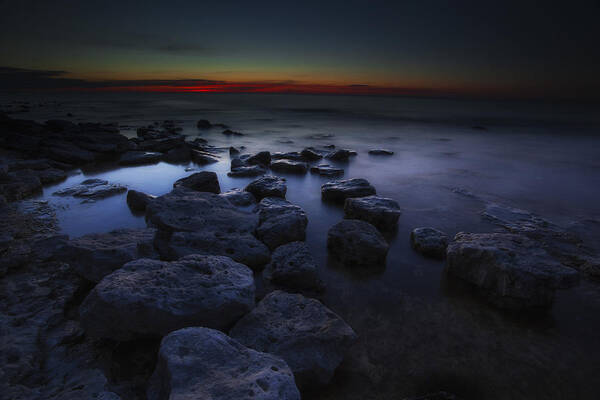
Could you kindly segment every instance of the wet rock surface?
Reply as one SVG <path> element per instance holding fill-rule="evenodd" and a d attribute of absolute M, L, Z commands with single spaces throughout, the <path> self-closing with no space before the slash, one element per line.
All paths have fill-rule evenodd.
<path fill-rule="evenodd" d="M 279 160 L 271 163 L 270 167 L 272 171 L 280 172 L 284 172 L 301 174 L 305 174 L 308 170 L 308 165 L 304 162 L 295 161 L 287 160 Z"/>
<path fill-rule="evenodd" d="M 336 369 L 343 359 L 346 352 L 356 339 L 356 334 L 342 319 L 317 300 L 308 298 L 298 294 L 291 294 L 280 291 L 276 291 L 267 295 L 252 311 L 237 322 L 230 332 L 232 338 L 249 347 L 282 357 L 290 367 L 294 374 L 296 382 L 301 389 L 324 385 L 330 381 Z"/>
<path fill-rule="evenodd" d="M 287 187 L 284 179 L 274 176 L 269 175 L 256 179 L 246 186 L 245 190 L 251 193 L 255 196 L 258 201 L 266 197 L 276 197 L 285 198 Z"/>
<path fill-rule="evenodd" d="M 368 153 L 371 155 L 376 155 L 389 156 L 394 155 L 394 152 L 390 150 L 384 149 L 373 149 L 368 151 Z"/>
<path fill-rule="evenodd" d="M 225 198 L 230 201 L 234 205 L 240 207 L 245 207 L 257 204 L 256 203 L 256 200 L 253 194 L 244 190 L 238 189 L 233 189 L 228 191 L 221 194 L 221 196 Z"/>
<path fill-rule="evenodd" d="M 310 168 L 311 173 L 321 175 L 319 176 L 334 177 L 343 176 L 345 171 L 341 168 L 339 168 L 333 167 L 327 164 L 321 164 L 323 165 L 314 166 Z"/>
<path fill-rule="evenodd" d="M 145 211 L 146 207 L 152 200 L 157 197 L 139 191 L 133 190 L 129 190 L 127 194 L 127 198 L 126 200 L 129 207 L 134 211 L 141 212 Z"/>
<path fill-rule="evenodd" d="M 446 256 L 446 249 L 448 245 L 448 237 L 445 233 L 430 227 L 422 227 L 420 228 L 415 228 L 411 233 L 410 238 L 412 247 L 417 251 L 422 254 L 429 257 L 441 259 Z"/>
<path fill-rule="evenodd" d="M 158 400 L 179 398 L 225 400 L 300 400 L 300 394 L 295 384 L 293 375 L 285 361 L 276 356 L 248 348 L 219 331 L 198 327 L 192 327 L 172 332 L 162 340 L 158 356 L 157 366 L 151 380 L 147 395 L 149 400 Z"/>
<path fill-rule="evenodd" d="M 254 306 L 254 283 L 251 269 L 226 257 L 191 255 L 174 262 L 168 262 L 146 259 L 139 259 L 128 263 L 100 281 L 82 303 L 80 310 L 82 325 L 88 334 L 95 337 L 123 340 L 130 339 L 138 335 L 164 335 L 174 330 L 189 326 L 203 326 L 218 329 L 225 329 Z"/>
<path fill-rule="evenodd" d="M 227 175 L 231 177 L 251 177 L 263 175 L 266 173 L 266 169 L 261 166 L 257 165 L 251 166 L 241 166 L 233 168 L 233 166 L 231 170 Z"/>
<path fill-rule="evenodd" d="M 82 181 L 80 184 L 54 192 L 53 195 L 60 196 L 70 196 L 78 198 L 83 198 L 87 200 L 96 200 L 119 194 L 127 191 L 127 187 L 119 184 L 111 183 L 105 180 L 93 178 Z"/>
<path fill-rule="evenodd" d="M 163 155 L 162 153 L 150 151 L 129 151 L 131 152 L 124 153 L 119 160 L 119 164 L 124 165 L 138 165 L 158 163 L 162 159 Z"/>
<path fill-rule="evenodd" d="M 475 285 L 490 302 L 502 308 L 513 309 L 550 306 L 553 301 L 555 290 L 572 287 L 578 284 L 579 276 L 576 270 L 563 266 L 533 241 L 521 235 L 502 233 L 487 233 L 481 234 L 459 233 L 449 245 L 447 251 L 447 269 L 448 273 Z"/>
<path fill-rule="evenodd" d="M 220 187 L 219 183 L 218 178 L 215 172 L 209 171 L 204 171 L 195 173 L 187 177 L 179 179 L 174 183 L 173 187 L 184 187 L 193 190 L 203 192 L 209 192 L 217 194 L 221 193 L 220 192 Z"/>
<path fill-rule="evenodd" d="M 260 201 L 257 208 L 258 212 L 259 224 L 256 230 L 257 237 L 271 249 L 275 249 L 277 247 L 290 242 L 299 241 L 304 241 L 306 234 L 306 227 L 308 223 L 308 219 L 304 210 L 300 207 L 291 203 L 287 200 L 275 197 L 267 197 Z"/>
<path fill-rule="evenodd" d="M 342 263 L 347 266 L 370 267 L 376 267 L 385 264 L 387 254 L 389 246 L 385 239 L 374 226 L 364 221 L 347 219 L 340 222 L 335 225 L 328 231 L 327 246 L 330 253 Z"/>
<path fill-rule="evenodd" d="M 153 242 L 156 229 L 121 229 L 105 233 L 91 234 L 70 240 L 58 251 L 57 258 L 70 264 L 78 274 L 89 281 L 98 282 L 104 277 L 128 262 L 138 258 L 158 258 L 158 254 L 154 249 Z"/>
<path fill-rule="evenodd" d="M 366 179 L 358 178 L 352 178 L 354 179 L 341 180 L 329 182 L 322 185 L 321 190 L 322 199 L 325 200 L 337 202 L 342 202 L 349 198 L 362 197 L 374 195 L 376 194 L 376 190 Z"/>
<path fill-rule="evenodd" d="M 162 258 L 174 260 L 186 255 L 195 254 L 225 255 L 252 268 L 257 268 L 268 263 L 270 256 L 268 248 L 253 235 L 258 225 L 258 216 L 253 213 L 239 209 L 231 203 L 225 197 L 207 192 L 198 192 L 183 188 L 177 188 L 168 194 L 156 198 L 146 209 L 146 219 L 153 226 L 157 227 L 158 231 L 155 238 L 155 244 Z"/>
<path fill-rule="evenodd" d="M 345 200 L 344 211 L 344 218 L 351 219 L 359 219 L 370 223 L 382 231 L 390 231 L 397 227 L 397 222 L 401 213 L 399 205 L 395 200 L 379 196 L 369 196 L 357 198 L 349 198 Z"/>
<path fill-rule="evenodd" d="M 339 149 L 331 152 L 326 155 L 325 158 L 337 161 L 347 161 L 352 154 L 352 152 L 348 150 L 344 149 Z"/>
<path fill-rule="evenodd" d="M 293 290 L 309 289 L 310 290 L 321 289 L 323 285 L 318 276 L 316 263 L 308 248 L 304 242 L 293 242 L 277 247 L 272 254 L 271 261 L 266 267 L 262 275 L 273 284 Z"/>

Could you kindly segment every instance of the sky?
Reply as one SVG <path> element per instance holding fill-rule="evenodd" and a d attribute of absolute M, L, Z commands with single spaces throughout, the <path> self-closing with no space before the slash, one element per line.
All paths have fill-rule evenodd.
<path fill-rule="evenodd" d="M 476 2 L 425 0 L 410 2 L 347 1 L 343 2 L 231 1 L 208 2 L 184 0 L 156 1 L 136 1 L 0 0 L 0 89 L 36 89 L 59 88 L 97 90 L 247 91 L 276 91 L 443 95 L 454 94 L 527 97 L 582 98 L 597 97 L 600 90 L 599 1 L 575 2 L 480 1 Z"/>

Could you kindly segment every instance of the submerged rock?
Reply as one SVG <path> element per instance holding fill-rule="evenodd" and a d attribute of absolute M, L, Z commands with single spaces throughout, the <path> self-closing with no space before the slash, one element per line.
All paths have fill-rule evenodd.
<path fill-rule="evenodd" d="M 441 259 L 445 257 L 448 244 L 448 237 L 445 233 L 430 227 L 424 227 L 420 228 L 415 228 L 411 233 L 410 237 L 412 246 L 415 250 L 424 255 L 427 256 Z"/>
<path fill-rule="evenodd" d="M 555 290 L 571 287 L 578 283 L 578 274 L 576 270 L 564 266 L 553 258 L 535 242 L 521 235 L 502 233 L 484 233 L 480 234 L 458 233 L 447 248 L 447 272 L 476 286 L 489 301 L 499 307 L 512 309 L 550 306 L 553 301 Z"/>
<path fill-rule="evenodd" d="M 147 394 L 148 400 L 187 399 L 236 400 L 300 400 L 300 394 L 297 388 L 291 371 L 287 364 L 279 357 L 248 348 L 219 331 L 201 327 L 193 327 L 178 330 L 171 333 L 162 340 L 158 356 L 157 365 L 149 384 Z"/>
<path fill-rule="evenodd" d="M 308 169 L 308 165 L 304 162 L 295 161 L 287 160 L 279 160 L 271 163 L 270 168 L 274 171 L 279 172 L 283 172 L 305 174 Z"/>
<path fill-rule="evenodd" d="M 134 211 L 138 211 L 140 212 L 145 211 L 146 207 L 152 200 L 157 197 L 145 193 L 134 190 L 129 190 L 127 194 L 127 203 L 130 209 Z"/>
<path fill-rule="evenodd" d="M 284 199 L 273 197 L 268 197 L 261 200 L 258 206 L 259 225 L 256 230 L 257 237 L 271 249 L 274 249 L 283 244 L 296 241 L 304 241 L 306 234 L 306 228 L 308 221 L 306 214 L 302 208 Z"/>
<path fill-rule="evenodd" d="M 359 178 L 353 178 L 353 179 L 334 181 L 326 183 L 321 186 L 322 199 L 325 200 L 340 202 L 344 201 L 348 198 L 363 197 L 377 194 L 376 193 L 376 189 L 365 179 Z"/>
<path fill-rule="evenodd" d="M 85 235 L 68 241 L 55 257 L 70 264 L 78 274 L 89 281 L 98 282 L 105 276 L 132 260 L 143 257 L 158 258 L 158 254 L 154 251 L 153 242 L 155 229 L 120 229 L 105 233 L 97 233 Z"/>
<path fill-rule="evenodd" d="M 296 290 L 310 289 L 322 289 L 322 283 L 318 277 L 316 263 L 308 248 L 304 242 L 298 241 L 282 245 L 276 248 L 272 255 L 271 260 L 262 275 L 273 284 Z"/>
<path fill-rule="evenodd" d="M 124 165 L 138 165 L 158 163 L 163 158 L 163 154 L 159 152 L 145 151 L 130 151 L 123 154 L 119 160 L 119 164 Z"/>
<path fill-rule="evenodd" d="M 254 307 L 254 284 L 252 271 L 244 265 L 235 262 L 228 257 L 191 255 L 174 262 L 140 259 L 128 263 L 103 279 L 89 294 L 80 307 L 81 322 L 87 333 L 93 337 L 127 340 L 139 335 L 165 335 L 174 330 L 189 326 L 202 326 L 223 330 Z"/>
<path fill-rule="evenodd" d="M 344 213 L 344 218 L 349 219 L 359 219 L 370 223 L 382 231 L 388 231 L 396 228 L 398 219 L 401 214 L 400 208 L 398 204 L 395 200 L 378 196 L 368 196 L 357 198 L 349 198 L 345 200 Z"/>
<path fill-rule="evenodd" d="M 394 154 L 394 152 L 386 149 L 373 149 L 368 151 L 368 153 L 372 155 L 381 155 L 390 156 Z"/>
<path fill-rule="evenodd" d="M 250 206 L 256 204 L 256 200 L 254 196 L 249 192 L 239 189 L 233 189 L 223 193 L 220 195 L 225 198 L 234 205 L 239 207 L 243 207 Z"/>
<path fill-rule="evenodd" d="M 230 332 L 230 336 L 248 347 L 282 357 L 290 367 L 294 374 L 296 382 L 301 389 L 325 385 L 331 380 L 336 369 L 343 359 L 346 352 L 355 341 L 357 337 L 354 331 L 341 318 L 315 299 L 310 299 L 298 294 L 290 294 L 280 291 L 274 291 L 266 296 L 251 312 L 238 321 Z"/>
<path fill-rule="evenodd" d="M 127 191 L 127 187 L 119 184 L 112 184 L 105 180 L 94 178 L 83 181 L 78 185 L 68 188 L 62 189 L 53 193 L 53 195 L 60 196 L 70 196 L 92 200 L 100 199 L 125 192 Z"/>
<path fill-rule="evenodd" d="M 321 176 L 334 177 L 341 176 L 344 174 L 344 170 L 342 168 L 338 168 L 332 167 L 326 164 L 321 165 L 315 166 L 310 168 L 311 173 L 320 175 Z"/>
<path fill-rule="evenodd" d="M 173 187 L 185 187 L 196 191 L 205 192 L 209 192 L 219 194 L 220 192 L 220 187 L 217 175 L 215 172 L 209 171 L 204 171 L 195 173 L 187 177 L 179 179 L 174 183 Z"/>
<path fill-rule="evenodd" d="M 162 258 L 174 260 L 186 255 L 195 254 L 223 255 L 254 268 L 259 268 L 270 261 L 270 253 L 268 248 L 253 235 L 258 225 L 258 216 L 253 213 L 239 209 L 223 196 L 205 192 L 198 192 L 183 188 L 177 188 L 168 194 L 156 198 L 146 209 L 146 219 L 150 224 L 159 228 L 154 242 Z"/>
<path fill-rule="evenodd" d="M 285 198 L 287 187 L 285 183 L 285 180 L 279 177 L 269 175 L 256 179 L 246 186 L 245 190 L 251 193 L 259 200 L 260 200 L 266 197 L 278 197 Z"/>
<path fill-rule="evenodd" d="M 347 219 L 335 224 L 328 232 L 327 246 L 331 254 L 344 264 L 348 266 L 355 266 L 364 267 L 379 266 L 385 263 L 386 258 L 389 246 L 385 239 L 374 226 L 364 221 Z"/>

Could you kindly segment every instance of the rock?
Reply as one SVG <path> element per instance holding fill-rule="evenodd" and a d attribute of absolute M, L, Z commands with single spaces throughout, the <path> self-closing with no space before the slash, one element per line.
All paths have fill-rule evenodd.
<path fill-rule="evenodd" d="M 141 150 L 151 152 L 159 152 L 163 153 L 173 149 L 181 147 L 186 145 L 185 137 L 181 135 L 168 135 L 170 136 L 161 137 L 153 139 L 148 139 L 138 143 L 138 149 Z"/>
<path fill-rule="evenodd" d="M 119 184 L 112 184 L 105 180 L 94 178 L 82 181 L 80 184 L 69 188 L 62 189 L 53 193 L 53 195 L 62 196 L 71 196 L 79 198 L 84 198 L 90 200 L 102 199 L 110 196 L 122 193 L 127 191 L 126 187 Z"/>
<path fill-rule="evenodd" d="M 368 151 L 368 153 L 372 155 L 383 155 L 390 156 L 394 154 L 394 152 L 386 149 L 373 149 Z"/>
<path fill-rule="evenodd" d="M 163 154 L 158 152 L 142 151 L 128 151 L 122 155 L 119 161 L 119 165 L 138 165 L 158 163 L 163 158 Z"/>
<path fill-rule="evenodd" d="M 233 177 L 253 177 L 263 175 L 266 173 L 266 169 L 261 166 L 257 165 L 251 166 L 244 166 L 232 168 L 230 172 L 227 173 L 228 176 Z"/>
<path fill-rule="evenodd" d="M 236 155 L 240 153 L 240 151 L 236 148 L 232 146 L 229 147 L 229 152 L 230 156 Z"/>
<path fill-rule="evenodd" d="M 349 219 L 359 219 L 370 223 L 382 231 L 389 231 L 396 228 L 398 219 L 401 214 L 400 208 L 398 204 L 395 200 L 378 196 L 368 196 L 357 198 L 349 198 L 345 200 L 344 211 L 344 218 Z"/>
<path fill-rule="evenodd" d="M 275 160 L 289 160 L 300 161 L 304 161 L 304 159 L 302 155 L 298 152 L 296 151 L 292 151 L 294 152 L 289 152 L 283 153 L 279 152 L 275 153 L 272 154 L 272 159 Z"/>
<path fill-rule="evenodd" d="M 159 228 L 154 242 L 163 259 L 176 260 L 183 256 L 193 254 L 222 255 L 227 256 L 252 268 L 259 268 L 270 261 L 270 253 L 268 248 L 255 237 L 254 233 L 258 224 L 258 218 L 256 214 L 239 209 L 230 203 L 225 197 L 207 192 L 198 192 L 183 188 L 176 188 L 170 193 L 156 198 L 146 209 L 146 219 L 150 224 Z"/>
<path fill-rule="evenodd" d="M 232 170 L 236 168 L 238 168 L 246 166 L 246 163 L 239 158 L 236 157 L 236 158 L 231 159 L 230 166 Z M 262 166 L 261 168 L 263 168 Z"/>
<path fill-rule="evenodd" d="M 196 150 L 191 150 L 191 159 L 196 163 L 200 165 L 203 165 L 215 163 L 219 161 L 220 160 L 213 155 L 202 151 Z"/>
<path fill-rule="evenodd" d="M 201 327 L 193 327 L 178 330 L 171 333 L 162 340 L 158 356 L 157 365 L 150 382 L 146 397 L 150 400 L 185 399 L 236 400 L 300 400 L 300 394 L 296 386 L 291 370 L 283 360 L 273 355 L 247 348 L 219 331 Z"/>
<path fill-rule="evenodd" d="M 430 227 L 424 227 L 420 228 L 416 228 L 412 231 L 410 236 L 412 247 L 420 253 L 426 256 L 442 259 L 446 256 L 446 249 L 448 245 L 448 237 L 445 233 Z"/>
<path fill-rule="evenodd" d="M 303 158 L 304 159 L 308 161 L 315 161 L 320 159 L 324 157 L 323 156 L 315 151 L 313 148 L 306 148 L 302 150 L 300 154 Z"/>
<path fill-rule="evenodd" d="M 336 369 L 343 359 L 346 352 L 356 340 L 356 334 L 341 318 L 315 299 L 310 299 L 298 294 L 290 294 L 280 291 L 274 291 L 269 294 L 248 314 L 238 321 L 230 332 L 231 337 L 246 346 L 282 357 L 290 367 L 295 376 L 296 382 L 301 389 L 325 385 L 331 380 Z"/>
<path fill-rule="evenodd" d="M 95 156 L 93 152 L 81 148 L 73 144 L 66 142 L 56 142 L 50 148 L 49 146 L 46 150 L 47 157 L 53 160 L 69 164 L 78 165 L 95 162 Z"/>
<path fill-rule="evenodd" d="M 322 283 L 318 277 L 316 263 L 308 248 L 304 242 L 298 241 L 293 242 L 277 247 L 273 253 L 270 262 L 265 269 L 263 276 L 274 284 L 295 290 L 309 289 L 322 289 Z"/>
<path fill-rule="evenodd" d="M 145 257 L 158 258 L 153 246 L 155 229 L 119 229 L 106 233 L 97 233 L 85 235 L 68 241 L 55 257 L 62 261 L 69 263 L 78 274 L 89 281 L 98 282 L 105 276 L 129 262 L 135 259 Z"/>
<path fill-rule="evenodd" d="M 80 308 L 81 323 L 88 335 L 97 338 L 109 338 L 117 340 L 128 340 L 140 335 L 165 335 L 174 330 L 190 326 L 203 326 L 216 329 L 225 329 L 254 307 L 254 284 L 252 271 L 244 265 L 235 262 L 228 257 L 218 256 L 191 255 L 174 262 L 140 259 L 130 262 L 102 279 L 85 299 Z"/>
<path fill-rule="evenodd" d="M 283 172 L 305 174 L 308 169 L 308 165 L 304 162 L 293 161 L 289 160 L 279 160 L 271 163 L 270 168 L 274 171 L 279 172 Z"/>
<path fill-rule="evenodd" d="M 190 189 L 202 192 L 209 192 L 219 194 L 220 192 L 220 187 L 217 175 L 215 172 L 209 171 L 204 171 L 195 173 L 187 177 L 179 179 L 174 183 L 173 188 L 181 186 Z"/>
<path fill-rule="evenodd" d="M 163 160 L 170 163 L 187 163 L 191 158 L 191 150 L 188 145 L 184 145 L 168 150 L 163 156 Z"/>
<path fill-rule="evenodd" d="M 230 129 L 226 129 L 221 133 L 228 136 L 234 135 L 232 136 L 244 136 L 244 134 L 240 132 L 234 131 Z"/>
<path fill-rule="evenodd" d="M 134 190 L 129 190 L 127 194 L 127 203 L 130 208 L 134 211 L 140 211 L 138 212 L 145 211 L 147 206 L 152 200 L 157 197 L 145 193 Z"/>
<path fill-rule="evenodd" d="M 61 132 L 69 130 L 78 130 L 78 128 L 72 121 L 53 119 L 55 120 L 48 120 L 45 124 L 48 129 L 54 132 Z"/>
<path fill-rule="evenodd" d="M 321 165 L 315 166 L 310 168 L 311 173 L 321 175 L 319 176 L 323 176 L 334 177 L 341 176 L 344 174 L 344 170 L 340 168 L 331 167 L 331 166 L 324 164 L 325 165 Z"/>
<path fill-rule="evenodd" d="M 19 170 L 17 171 L 0 174 L 0 194 L 8 201 L 16 201 L 21 200 L 41 192 L 42 190 L 42 184 L 35 171 L 27 170 Z"/>
<path fill-rule="evenodd" d="M 270 152 L 266 151 L 262 151 L 249 157 L 245 160 L 247 165 L 256 165 L 267 166 L 270 164 L 271 160 L 271 156 Z"/>
<path fill-rule="evenodd" d="M 254 196 L 249 192 L 239 189 L 233 189 L 221 194 L 222 197 L 224 197 L 235 206 L 242 207 L 250 206 L 256 204 L 256 200 Z"/>
<path fill-rule="evenodd" d="M 553 258 L 535 242 L 522 235 L 503 233 L 458 233 L 447 249 L 447 272 L 472 284 L 493 304 L 502 308 L 514 309 L 538 307 L 549 307 L 553 301 L 555 290 L 575 286 L 578 282 L 578 274 L 576 270 L 564 266 Z"/>
<path fill-rule="evenodd" d="M 53 168 L 49 168 L 44 170 L 35 172 L 38 176 L 42 184 L 49 184 L 58 182 L 66 179 L 67 175 L 64 170 Z"/>
<path fill-rule="evenodd" d="M 348 150 L 344 149 L 338 149 L 327 154 L 325 157 L 332 160 L 339 161 L 347 161 L 352 153 Z"/>
<path fill-rule="evenodd" d="M 328 232 L 327 246 L 331 254 L 344 264 L 348 266 L 358 266 L 362 267 L 377 266 L 384 265 L 389 246 L 383 237 L 374 226 L 364 221 L 347 219 L 334 225 Z"/>
<path fill-rule="evenodd" d="M 304 241 L 306 234 L 306 228 L 308 221 L 306 214 L 302 208 L 287 201 L 287 200 L 275 197 L 267 197 L 261 200 L 257 208 L 259 217 L 259 225 L 256 231 L 257 237 L 271 249 L 273 249 L 284 244 L 296 241 Z"/>
<path fill-rule="evenodd" d="M 11 172 L 19 170 L 24 170 L 28 169 L 31 170 L 42 171 L 51 168 L 49 160 L 45 159 L 32 159 L 28 160 L 19 160 L 11 162 L 7 166 L 8 172 Z"/>
<path fill-rule="evenodd" d="M 246 186 L 245 190 L 251 193 L 255 196 L 258 201 L 266 197 L 278 197 L 285 198 L 287 187 L 284 179 L 275 176 L 269 175 L 268 176 L 264 176 L 253 181 Z"/>
<path fill-rule="evenodd" d="M 364 197 L 376 194 L 376 190 L 366 179 L 358 178 L 353 178 L 353 179 L 334 181 L 323 184 L 321 188 L 322 199 L 324 200 L 340 202 L 344 201 L 348 198 Z"/>
<path fill-rule="evenodd" d="M 213 126 L 212 125 L 209 121 L 205 119 L 202 119 L 197 122 L 197 128 L 200 129 L 209 129 Z"/>

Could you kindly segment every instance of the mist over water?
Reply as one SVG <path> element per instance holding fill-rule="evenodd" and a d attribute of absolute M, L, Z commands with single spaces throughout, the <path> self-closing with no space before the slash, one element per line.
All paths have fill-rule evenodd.
<path fill-rule="evenodd" d="M 558 292 L 554 307 L 546 316 L 514 316 L 500 312 L 478 298 L 469 288 L 443 274 L 444 263 L 423 258 L 411 249 L 408 235 L 414 227 L 431 226 L 449 233 L 494 231 L 498 228 L 482 219 L 480 213 L 490 202 L 527 210 L 561 226 L 578 232 L 592 246 L 600 248 L 600 112 L 592 105 L 403 98 L 285 95 L 201 94 L 76 94 L 23 97 L 31 103 L 31 112 L 10 116 L 41 121 L 62 118 L 74 121 L 119 122 L 123 134 L 134 137 L 137 127 L 168 119 L 179 121 L 186 136 L 206 138 L 212 146 L 246 146 L 243 152 L 268 151 L 298 151 L 307 146 L 321 147 L 329 144 L 359 152 L 347 163 L 326 162 L 345 168 L 344 178 L 367 178 L 380 195 L 398 200 L 402 210 L 397 232 L 387 237 L 391 245 L 385 269 L 369 272 L 345 269 L 327 257 L 326 242 L 328 228 L 343 218 L 343 207 L 321 202 L 320 186 L 331 179 L 310 175 L 276 174 L 287 178 L 287 199 L 303 208 L 308 215 L 307 242 L 320 266 L 319 274 L 328 287 L 321 300 L 341 316 L 356 330 L 360 337 L 327 390 L 308 398 L 368 398 L 376 393 L 399 397 L 445 389 L 465 398 L 596 398 L 600 390 L 596 372 L 600 371 L 600 341 L 596 338 L 600 323 L 600 289 L 584 280 L 580 287 Z M 221 162 L 207 166 L 160 164 L 122 168 L 110 163 L 89 168 L 59 184 L 45 188 L 42 197 L 55 207 L 62 231 L 72 237 L 119 228 L 146 226 L 143 216 L 133 215 L 125 203 L 125 194 L 89 203 L 51 195 L 55 191 L 90 178 L 100 178 L 158 196 L 170 191 L 175 180 L 203 169 L 217 172 L 222 191 L 245 187 L 253 178 L 227 178 L 230 160 L 228 152 L 221 153 Z M 195 127 L 199 118 L 226 124 L 245 135 L 228 137 L 218 129 L 200 131 Z M 395 151 L 392 157 L 372 156 L 366 152 L 377 147 Z M 0 99 L 2 105 L 12 104 L 13 96 Z"/>

